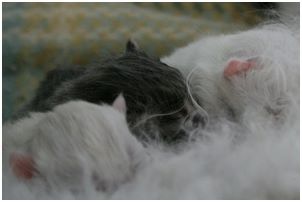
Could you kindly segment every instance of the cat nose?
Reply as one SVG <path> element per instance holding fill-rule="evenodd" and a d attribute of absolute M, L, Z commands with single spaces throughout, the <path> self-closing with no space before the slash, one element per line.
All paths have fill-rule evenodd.
<path fill-rule="evenodd" d="M 206 122 L 205 117 L 199 113 L 197 112 L 195 112 L 192 118 L 193 127 L 194 127 L 196 128 L 202 126 L 200 127 L 204 127 Z"/>

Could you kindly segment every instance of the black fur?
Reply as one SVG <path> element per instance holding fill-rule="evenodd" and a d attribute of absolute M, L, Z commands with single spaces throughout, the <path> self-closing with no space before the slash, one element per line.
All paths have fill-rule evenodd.
<path fill-rule="evenodd" d="M 173 142 L 177 140 L 182 139 L 185 133 L 181 128 L 182 123 L 188 115 L 187 102 L 187 92 L 184 79 L 179 71 L 149 56 L 138 48 L 133 42 L 129 41 L 126 46 L 126 51 L 122 56 L 107 60 L 99 64 L 93 64 L 84 71 L 80 68 L 63 70 L 59 69 L 54 70 L 48 74 L 46 78 L 41 84 L 34 99 L 27 107 L 26 111 L 46 111 L 50 110 L 57 105 L 72 100 L 79 99 L 98 104 L 103 103 L 111 104 L 118 95 L 122 92 L 125 98 L 127 106 L 127 120 L 132 131 L 139 137 L 143 139 L 153 139 L 158 138 L 168 142 Z M 170 114 L 168 115 L 160 116 L 143 121 L 142 120 L 147 117 L 156 114 Z"/>
<path fill-rule="evenodd" d="M 55 94 L 54 93 L 64 82 L 69 81 L 78 77 L 84 74 L 85 70 L 86 69 L 79 66 L 74 66 L 76 67 L 60 67 L 52 70 L 48 72 L 45 78 L 41 81 L 36 93 L 33 98 L 16 113 L 12 115 L 11 121 L 17 120 L 23 117 L 28 115 L 29 112 L 41 112 L 49 110 L 49 109 L 50 108 L 45 105 L 45 101 Z"/>

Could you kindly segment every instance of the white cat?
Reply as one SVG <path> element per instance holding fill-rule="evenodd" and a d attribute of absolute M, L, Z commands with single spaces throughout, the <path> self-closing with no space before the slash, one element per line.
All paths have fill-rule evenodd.
<path fill-rule="evenodd" d="M 113 107 L 105 105 L 101 106 L 81 101 L 73 101 L 56 107 L 53 111 L 45 113 L 31 113 L 29 117 L 12 124 L 3 125 L 3 174 L 5 179 L 3 184 L 4 190 L 4 198 L 16 199 L 17 198 L 22 199 L 22 195 L 18 192 L 17 185 L 11 182 L 22 183 L 38 195 L 45 198 L 47 192 L 67 190 L 73 193 L 82 192 L 90 189 L 100 191 L 112 191 L 118 185 L 130 179 L 136 170 L 142 163 L 146 159 L 146 155 L 142 146 L 130 132 L 125 119 L 126 106 L 123 96 L 119 96 L 113 103 Z M 39 196 L 32 196 L 32 198 L 39 198 Z"/>
<path fill-rule="evenodd" d="M 259 28 L 233 34 L 207 37 L 192 43 L 185 47 L 177 50 L 169 56 L 162 59 L 162 61 L 181 70 L 183 75 L 187 77 L 188 85 L 193 96 L 197 102 L 208 114 L 210 118 L 217 117 L 225 117 L 232 118 L 238 121 L 243 121 L 248 117 L 264 117 L 265 119 L 272 118 L 272 120 L 282 120 L 287 116 L 290 106 L 295 106 L 299 105 L 299 69 L 300 65 L 299 60 L 299 34 L 283 25 L 267 25 Z"/>

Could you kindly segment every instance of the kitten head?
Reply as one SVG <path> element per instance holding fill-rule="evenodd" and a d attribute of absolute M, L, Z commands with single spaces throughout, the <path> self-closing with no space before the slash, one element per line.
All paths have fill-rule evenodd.
<path fill-rule="evenodd" d="M 138 136 L 142 137 L 143 140 L 154 139 L 163 141 L 167 143 L 174 143 L 178 141 L 182 141 L 188 138 L 190 133 L 194 130 L 205 125 L 205 117 L 196 111 L 188 96 L 186 85 L 183 77 L 177 69 L 169 66 L 157 59 L 151 57 L 141 50 L 135 41 L 129 40 L 126 45 L 126 54 L 123 59 L 127 60 L 127 56 L 131 58 L 135 54 L 140 60 L 140 71 L 144 71 L 145 67 L 149 69 L 146 71 L 148 79 L 144 78 L 140 83 L 141 86 L 146 88 L 142 90 L 141 95 L 146 97 L 147 110 L 145 106 L 145 112 L 139 121 L 143 124 L 136 124 L 133 130 Z"/>
<path fill-rule="evenodd" d="M 171 142 L 175 139 L 185 136 L 183 132 L 179 133 L 181 130 L 182 124 L 190 114 L 187 89 L 184 79 L 180 71 L 163 63 L 157 58 L 150 56 L 140 49 L 136 43 L 131 40 L 127 42 L 125 52 L 119 57 L 107 60 L 91 68 L 88 73 L 72 83 L 72 89 L 66 88 L 63 93 L 59 93 L 61 97 L 73 97 L 95 103 L 103 102 L 108 103 L 112 103 L 114 98 L 119 92 L 123 92 L 127 105 L 127 120 L 130 126 L 131 131 L 141 138 L 144 132 L 151 139 L 158 138 Z"/>
<path fill-rule="evenodd" d="M 296 97 L 299 93 L 297 84 L 299 80 L 299 54 L 298 39 L 292 31 L 285 27 L 277 25 L 272 25 L 233 34 L 208 37 L 191 44 L 184 48 L 177 51 L 169 57 L 163 59 L 166 63 L 179 67 L 187 77 L 193 95 L 196 99 L 199 105 L 205 109 L 210 116 L 219 117 L 223 116 L 232 117 L 238 120 L 245 114 L 249 112 L 260 113 L 265 116 L 279 117 L 289 105 L 292 96 Z"/>
<path fill-rule="evenodd" d="M 12 125 L 6 125 L 3 134 L 5 159 L 4 161 L 10 171 L 13 175 L 29 184 L 44 184 L 47 189 L 69 189 L 73 191 L 80 191 L 85 188 L 84 185 L 88 185 L 98 190 L 106 191 L 111 190 L 131 177 L 136 168 L 144 157 L 144 152 L 142 147 L 129 131 L 125 118 L 126 104 L 122 94 L 114 101 L 112 106 L 104 105 L 101 106 L 81 101 L 73 101 L 55 107 L 53 111 L 45 113 L 33 113 L 27 118 L 20 120 Z"/>

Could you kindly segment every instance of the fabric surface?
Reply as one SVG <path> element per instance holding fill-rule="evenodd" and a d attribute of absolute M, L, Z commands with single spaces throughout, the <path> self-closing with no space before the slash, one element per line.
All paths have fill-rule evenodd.
<path fill-rule="evenodd" d="M 136 40 L 141 48 L 152 55 L 161 56 L 170 52 L 174 49 L 194 40 L 201 36 L 216 33 L 225 33 L 234 30 L 243 29 L 257 24 L 263 17 L 252 3 L 3 3 L 3 107 L 3 120 L 5 120 L 32 96 L 40 81 L 48 70 L 52 69 L 59 65 L 76 64 L 86 64 L 101 58 L 119 54 L 123 51 L 127 39 L 132 38 Z"/>

